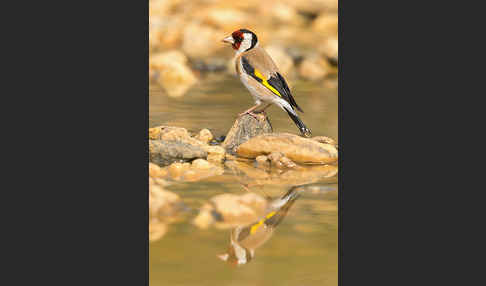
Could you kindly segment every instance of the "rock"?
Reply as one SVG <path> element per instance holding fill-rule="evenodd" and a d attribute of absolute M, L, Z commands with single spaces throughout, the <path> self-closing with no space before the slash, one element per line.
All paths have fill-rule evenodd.
<path fill-rule="evenodd" d="M 239 10 L 227 7 L 217 7 L 215 8 L 211 7 L 211 8 L 201 11 L 201 14 L 204 22 L 211 25 L 216 27 L 221 28 L 227 31 L 232 31 L 240 28 L 249 22 L 249 15 Z"/>
<path fill-rule="evenodd" d="M 275 24 L 289 24 L 298 25 L 303 24 L 304 20 L 297 12 L 294 8 L 289 5 L 280 2 L 276 2 L 271 5 L 260 5 L 259 9 L 263 17 L 271 19 Z"/>
<path fill-rule="evenodd" d="M 224 32 L 205 25 L 201 25 L 195 22 L 185 26 L 183 34 L 183 40 L 182 49 L 191 59 L 204 58 L 213 54 L 220 49 L 224 48 L 224 44 L 220 42 L 225 35 Z"/>
<path fill-rule="evenodd" d="M 160 220 L 170 221 L 181 209 L 182 204 L 178 195 L 172 192 L 167 191 L 161 187 L 157 185 L 149 184 L 149 211 L 150 217 Z"/>
<path fill-rule="evenodd" d="M 257 167 L 262 168 L 267 168 L 271 165 L 270 164 L 268 157 L 264 155 L 261 155 L 256 157 Z"/>
<path fill-rule="evenodd" d="M 335 181 L 338 170 L 338 167 L 333 165 L 323 165 L 297 166 L 293 168 L 289 168 L 285 170 L 275 168 L 267 169 L 255 168 L 252 163 L 236 161 L 226 161 L 224 165 L 236 174 L 242 175 L 246 183 L 256 186 L 293 186 L 313 183 L 329 179 L 331 181 Z"/>
<path fill-rule="evenodd" d="M 319 32 L 322 36 L 327 37 L 332 36 L 336 38 L 337 38 L 338 32 L 338 14 L 333 14 L 323 13 L 317 19 L 316 18 L 312 24 L 312 29 L 317 32 Z"/>
<path fill-rule="evenodd" d="M 197 159 L 190 163 L 184 163 L 176 162 L 167 167 L 169 175 L 173 180 L 180 181 L 197 181 L 206 178 L 214 176 L 223 174 L 224 170 L 222 166 L 218 166 L 214 165 L 207 161 L 203 159 Z"/>
<path fill-rule="evenodd" d="M 182 96 L 191 86 L 197 82 L 197 79 L 189 67 L 186 62 L 187 60 L 184 55 L 179 52 L 171 51 L 171 52 L 155 55 L 151 55 L 149 61 L 149 69 L 153 69 L 158 71 L 158 77 L 156 80 L 164 89 L 169 96 L 174 97 Z"/>
<path fill-rule="evenodd" d="M 164 50 L 171 49 L 179 48 L 182 42 L 182 31 L 179 27 L 184 24 L 184 15 L 176 15 L 171 17 L 165 17 L 149 16 L 149 52 L 156 52 Z"/>
<path fill-rule="evenodd" d="M 218 164 L 222 163 L 225 158 L 225 156 L 226 152 L 224 148 L 220 146 L 209 146 L 204 149 L 208 152 L 207 160 L 212 163 Z"/>
<path fill-rule="evenodd" d="M 326 12 L 337 12 L 338 6 L 338 0 L 312 0 L 304 1 L 286 0 L 281 1 L 293 7 L 297 10 L 301 12 L 315 13 Z"/>
<path fill-rule="evenodd" d="M 207 158 L 207 153 L 201 146 L 197 146 L 193 145 L 180 141 L 149 140 L 149 157 L 150 161 L 158 165 L 163 166 L 168 165 L 173 162 L 182 160 L 187 161 L 198 158 Z"/>
<path fill-rule="evenodd" d="M 279 161 L 285 168 L 289 168 L 289 169 L 293 168 L 297 168 L 298 166 L 292 161 L 288 158 L 284 156 L 282 156 Z"/>
<path fill-rule="evenodd" d="M 270 133 L 272 132 L 272 128 L 268 118 L 264 117 L 263 114 L 259 114 L 259 119 L 256 119 L 250 115 L 246 114 L 236 119 L 234 124 L 226 136 L 225 140 L 221 146 L 226 149 L 227 152 L 231 154 L 235 154 L 236 148 L 241 144 L 247 141 L 251 138 L 263 134 Z"/>
<path fill-rule="evenodd" d="M 315 136 L 310 139 L 318 142 L 327 144 L 335 146 L 337 145 L 335 140 L 329 137 L 325 136 Z"/>
<path fill-rule="evenodd" d="M 276 151 L 280 152 L 293 161 L 299 163 L 332 163 L 337 161 L 338 157 L 337 149 L 332 145 L 320 143 L 310 139 L 287 133 L 273 133 L 271 134 L 267 134 L 259 135 L 247 141 L 236 148 L 236 153 L 240 156 L 246 158 L 255 158 L 260 155 L 266 155 Z"/>
<path fill-rule="evenodd" d="M 279 168 L 283 168 L 284 166 L 280 160 L 283 156 L 284 158 L 284 154 L 280 152 L 273 152 L 268 155 L 268 159 L 271 161 L 271 165 L 274 167 Z"/>
<path fill-rule="evenodd" d="M 284 77 L 288 76 L 294 65 L 291 57 L 285 51 L 281 46 L 273 45 L 265 48 L 265 50 L 271 57 L 275 63 L 281 73 Z"/>
<path fill-rule="evenodd" d="M 193 169 L 198 170 L 206 170 L 212 167 L 212 165 L 207 161 L 203 159 L 197 159 L 193 161 L 191 166 L 192 166 Z"/>
<path fill-rule="evenodd" d="M 280 152 L 273 152 L 271 153 L 267 156 L 269 160 L 273 163 L 277 162 L 281 159 L 280 158 L 284 156 L 284 154 Z"/>
<path fill-rule="evenodd" d="M 206 144 L 208 144 L 213 138 L 213 136 L 209 129 L 202 129 L 199 133 L 195 138 L 200 141 Z"/>
<path fill-rule="evenodd" d="M 149 59 L 149 68 L 152 69 L 157 70 L 161 70 L 165 68 L 172 63 L 188 64 L 188 60 L 186 56 L 181 52 L 177 50 L 170 50 L 165 52 L 161 53 L 152 54 Z"/>
<path fill-rule="evenodd" d="M 168 228 L 168 226 L 166 223 L 162 222 L 154 221 L 150 221 L 149 224 L 149 240 L 150 242 L 154 242 L 161 239 L 167 232 Z"/>
<path fill-rule="evenodd" d="M 167 170 L 161 168 L 157 165 L 149 162 L 149 177 L 156 178 L 161 178 L 166 176 L 167 174 Z"/>
<path fill-rule="evenodd" d="M 320 45 L 318 49 L 321 54 L 326 58 L 331 65 L 336 66 L 337 66 L 338 62 L 338 38 L 336 37 L 330 37 L 324 41 L 323 45 Z"/>
<path fill-rule="evenodd" d="M 305 58 L 299 66 L 299 75 L 305 79 L 312 80 L 316 80 L 324 78 L 329 73 L 331 68 L 329 63 L 325 60 L 319 56 L 314 55 L 309 57 Z"/>
<path fill-rule="evenodd" d="M 210 206 L 206 204 L 200 211 L 199 213 L 193 221 L 192 223 L 196 226 L 201 229 L 206 229 L 216 221 L 211 213 L 211 209 L 212 210 Z"/>
<path fill-rule="evenodd" d="M 207 143 L 201 141 L 195 138 L 192 138 L 189 133 L 185 128 L 168 126 L 159 126 L 157 127 L 149 128 L 149 139 L 153 140 L 174 141 L 178 141 L 186 143 L 192 145 L 196 146 L 203 147 L 207 146 Z"/>
<path fill-rule="evenodd" d="M 177 179 L 181 177 L 185 172 L 191 168 L 191 164 L 189 163 L 183 163 L 175 162 L 177 163 L 173 163 L 168 167 L 168 171 L 170 175 L 173 179 Z"/>
<path fill-rule="evenodd" d="M 224 228 L 232 227 L 238 225 L 250 223 L 258 219 L 264 212 L 268 202 L 262 197 L 253 193 L 248 193 L 243 195 L 227 194 L 218 195 L 210 199 L 210 202 L 202 206 L 197 217 L 193 220 L 193 224 L 201 228 L 206 228 L 213 223 L 217 223 L 217 227 Z M 220 222 L 214 217 L 219 217 Z"/>

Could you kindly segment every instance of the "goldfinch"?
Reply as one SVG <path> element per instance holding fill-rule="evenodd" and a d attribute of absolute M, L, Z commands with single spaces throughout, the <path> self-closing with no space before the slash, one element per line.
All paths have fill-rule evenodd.
<path fill-rule="evenodd" d="M 307 137 L 311 137 L 311 132 L 300 119 L 295 110 L 303 111 L 297 104 L 292 96 L 288 86 L 284 78 L 271 58 L 263 48 L 259 47 L 258 38 L 254 33 L 246 29 L 239 29 L 221 41 L 226 43 L 230 43 L 236 51 L 235 65 L 237 74 L 244 85 L 250 92 L 254 98 L 255 102 L 255 106 L 238 115 L 248 114 L 255 116 L 252 111 L 263 105 L 264 105 L 260 112 L 262 112 L 272 104 L 274 104 L 285 110 L 300 130 L 301 134 Z"/>
<path fill-rule="evenodd" d="M 240 265 L 245 264 L 251 261 L 255 254 L 255 249 L 264 244 L 272 235 L 275 228 L 280 224 L 287 214 L 294 202 L 299 198 L 300 191 L 295 187 L 290 190 L 282 197 L 271 202 L 267 212 L 261 219 L 249 225 L 243 226 L 239 226 L 232 230 L 230 237 L 230 245 L 227 252 L 217 256 L 222 260 L 232 264 L 233 265 Z"/>

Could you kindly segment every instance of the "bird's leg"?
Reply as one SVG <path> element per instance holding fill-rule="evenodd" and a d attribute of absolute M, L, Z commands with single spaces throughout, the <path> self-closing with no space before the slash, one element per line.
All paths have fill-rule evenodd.
<path fill-rule="evenodd" d="M 259 112 L 263 113 L 263 114 L 266 118 L 266 114 L 265 109 L 266 109 L 271 106 L 271 103 L 268 104 Z"/>
<path fill-rule="evenodd" d="M 256 113 L 255 115 L 252 111 L 256 109 L 256 108 L 260 106 L 260 104 L 258 104 L 254 106 L 243 112 L 238 115 L 240 117 L 246 114 L 248 114 L 255 118 L 256 120 L 257 118 Z"/>

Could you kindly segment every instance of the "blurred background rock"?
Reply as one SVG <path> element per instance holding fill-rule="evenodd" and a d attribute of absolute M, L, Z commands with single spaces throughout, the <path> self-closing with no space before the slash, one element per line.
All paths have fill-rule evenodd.
<path fill-rule="evenodd" d="M 310 0 L 306 1 L 284 0 L 269 0 L 264 2 L 253 0 L 240 1 L 218 0 L 149 0 L 149 76 L 152 83 L 160 84 L 170 96 L 176 97 L 182 95 L 206 73 L 213 72 L 235 74 L 233 61 L 235 51 L 221 42 L 222 38 L 240 28 L 246 28 L 258 34 L 260 43 L 272 57 L 283 74 L 287 77 L 289 82 L 296 78 L 312 81 L 324 80 L 337 75 L 338 43 L 338 0 Z"/>

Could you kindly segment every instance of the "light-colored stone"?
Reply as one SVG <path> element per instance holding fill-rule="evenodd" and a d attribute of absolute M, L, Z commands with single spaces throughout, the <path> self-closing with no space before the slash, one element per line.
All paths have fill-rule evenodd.
<path fill-rule="evenodd" d="M 208 154 L 207 158 L 207 162 L 208 161 L 212 163 L 218 164 L 222 163 L 225 158 L 225 156 L 226 152 L 224 148 L 220 146 L 207 146 L 205 149 Z"/>
<path fill-rule="evenodd" d="M 153 163 L 149 162 L 149 177 L 156 178 L 161 178 L 166 176 L 167 174 L 167 170 L 165 169 L 163 169 L 157 165 Z"/>
<path fill-rule="evenodd" d="M 316 19 L 314 21 L 312 25 L 312 29 L 317 32 L 318 32 L 323 36 L 332 36 L 337 38 L 338 32 L 338 16 L 337 14 L 333 14 L 323 13 Z"/>
<path fill-rule="evenodd" d="M 288 133 L 274 133 L 270 134 L 265 134 L 254 137 L 237 147 L 235 152 L 240 156 L 246 158 L 255 158 L 260 155 L 266 155 L 277 151 L 282 153 L 294 162 L 303 163 L 332 163 L 337 161 L 338 157 L 337 149 L 332 145 L 320 143 L 313 140 Z"/>
<path fill-rule="evenodd" d="M 172 163 L 168 168 L 169 173 L 172 178 L 175 179 L 176 179 L 182 176 L 184 172 L 190 169 L 191 168 L 191 164 L 187 163 L 183 163 L 175 162 L 177 163 Z"/>
<path fill-rule="evenodd" d="M 236 147 L 245 142 L 251 138 L 261 134 L 264 134 L 272 132 L 272 128 L 267 118 L 262 115 L 264 114 L 259 114 L 258 120 L 250 115 L 245 115 L 238 117 L 229 132 L 228 132 L 224 141 L 221 145 L 229 154 L 234 154 Z"/>
<path fill-rule="evenodd" d="M 192 164 L 191 168 L 195 170 L 206 170 L 214 166 L 207 161 L 203 159 L 197 159 L 193 161 Z"/>
<path fill-rule="evenodd" d="M 213 138 L 213 136 L 209 129 L 201 129 L 199 133 L 195 138 L 200 141 L 206 144 L 208 144 Z"/>
<path fill-rule="evenodd" d="M 169 96 L 175 97 L 182 96 L 193 85 L 197 82 L 197 78 L 187 64 L 187 58 L 181 52 L 175 51 L 172 51 L 160 54 L 151 54 L 149 61 L 149 69 L 158 70 L 158 76 L 155 80 L 161 85 Z"/>
<path fill-rule="evenodd" d="M 337 145 L 335 140 L 329 137 L 325 136 L 314 136 L 316 137 L 312 137 L 311 139 L 318 142 L 333 145 Z"/>
<path fill-rule="evenodd" d="M 212 8 L 201 11 L 203 21 L 211 25 L 228 31 L 232 31 L 240 28 L 249 22 L 249 15 L 243 11 L 227 7 L 218 7 L 214 8 L 210 7 Z"/>
<path fill-rule="evenodd" d="M 299 75 L 304 78 L 310 80 L 318 80 L 323 78 L 330 73 L 331 68 L 328 62 L 318 55 L 314 55 L 309 57 L 305 58 L 299 66 Z"/>

